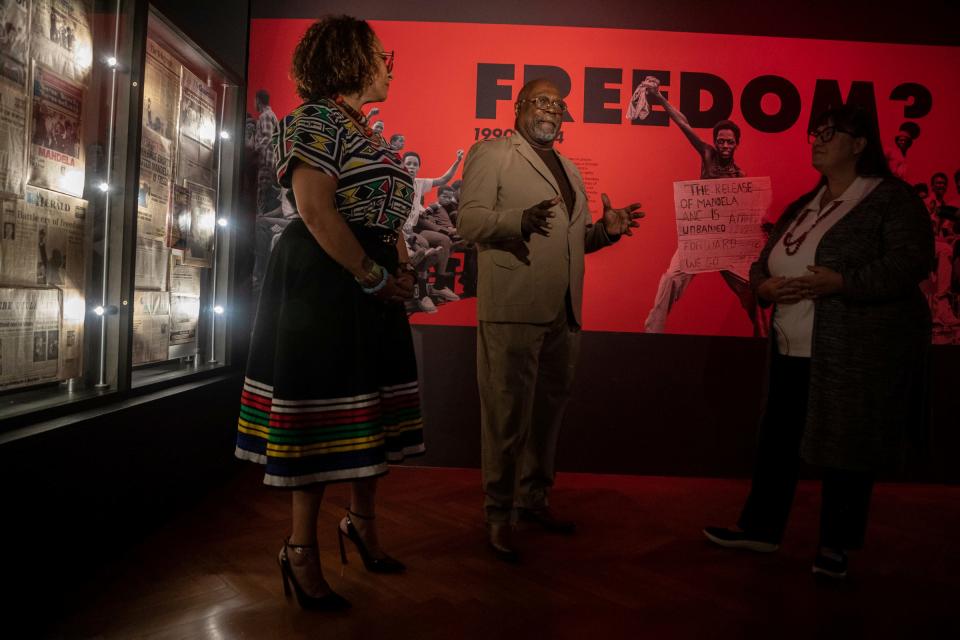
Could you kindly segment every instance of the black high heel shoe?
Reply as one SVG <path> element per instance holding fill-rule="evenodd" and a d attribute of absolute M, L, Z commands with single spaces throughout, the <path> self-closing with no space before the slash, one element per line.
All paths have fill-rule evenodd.
<path fill-rule="evenodd" d="M 382 558 L 373 558 L 351 520 L 351 515 L 364 520 L 373 520 L 376 516 L 364 516 L 348 510 L 346 518 L 347 529 L 345 533 L 338 522 L 337 529 L 342 564 L 348 564 L 344 543 L 344 535 L 354 544 L 362 559 L 364 566 L 368 571 L 376 573 L 402 573 L 407 569 L 403 563 L 385 554 Z"/>
<path fill-rule="evenodd" d="M 341 611 L 351 608 L 351 603 L 340 595 L 332 591 L 320 597 L 311 596 L 304 591 L 295 577 L 286 550 L 291 549 L 300 554 L 318 553 L 316 545 L 298 545 L 290 544 L 287 537 L 278 557 L 285 596 L 289 598 L 291 594 L 290 583 L 292 582 L 294 594 L 300 607 L 306 610 L 319 611 Z"/>

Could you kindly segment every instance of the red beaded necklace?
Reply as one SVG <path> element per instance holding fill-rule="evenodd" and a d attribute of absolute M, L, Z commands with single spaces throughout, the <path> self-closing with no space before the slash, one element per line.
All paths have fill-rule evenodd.
<path fill-rule="evenodd" d="M 354 120 L 361 128 L 364 134 L 369 138 L 375 138 L 375 133 L 369 125 L 367 117 L 361 112 L 355 109 L 350 105 L 346 101 L 341 95 L 334 96 L 334 102 Z M 376 137 L 382 137 L 376 134 Z"/>
<path fill-rule="evenodd" d="M 796 254 L 803 243 L 815 227 L 841 205 L 842 201 L 838 200 L 819 212 L 812 225 L 794 239 L 793 233 L 798 230 L 805 220 L 810 210 L 806 208 L 794 224 L 791 230 L 784 234 L 782 241 L 787 255 L 792 256 Z"/>

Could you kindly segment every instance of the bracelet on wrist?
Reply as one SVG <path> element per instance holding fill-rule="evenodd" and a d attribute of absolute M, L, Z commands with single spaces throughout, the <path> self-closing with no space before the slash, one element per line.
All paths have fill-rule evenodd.
<path fill-rule="evenodd" d="M 363 266 L 367 269 L 362 276 L 355 277 L 355 280 L 363 287 L 370 287 L 375 285 L 382 280 L 382 274 L 384 270 L 382 266 L 374 262 L 368 258 L 365 258 Z M 370 266 L 366 266 L 368 262 Z"/>
<path fill-rule="evenodd" d="M 371 286 L 367 286 L 367 283 L 358 280 L 359 283 L 363 292 L 369 294 L 373 294 L 379 291 L 386 286 L 388 279 L 388 275 L 389 275 L 385 269 L 379 265 L 376 265 L 375 269 L 379 269 L 380 277 L 379 281 Z M 372 268 L 370 272 L 374 272 Z"/>

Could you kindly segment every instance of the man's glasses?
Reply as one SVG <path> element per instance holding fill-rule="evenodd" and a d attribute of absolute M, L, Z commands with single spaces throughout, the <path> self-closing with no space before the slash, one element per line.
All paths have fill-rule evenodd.
<path fill-rule="evenodd" d="M 553 100 L 546 96 L 537 96 L 536 98 L 532 98 L 520 100 L 520 102 L 532 102 L 538 109 L 546 111 L 547 110 L 559 111 L 561 113 L 565 113 L 567 110 L 567 104 L 561 99 Z"/>
<path fill-rule="evenodd" d="M 394 65 L 395 59 L 395 51 L 384 51 L 375 53 L 378 55 L 384 60 L 387 72 L 392 73 Z"/>
<path fill-rule="evenodd" d="M 829 143 L 834 138 L 836 133 L 844 133 L 853 136 L 853 132 L 832 125 L 828 125 L 817 130 L 808 132 L 807 140 L 809 144 L 813 144 L 818 140 L 823 143 Z"/>

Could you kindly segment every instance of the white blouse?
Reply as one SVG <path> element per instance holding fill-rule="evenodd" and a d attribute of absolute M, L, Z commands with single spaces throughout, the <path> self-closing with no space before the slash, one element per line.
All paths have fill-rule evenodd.
<path fill-rule="evenodd" d="M 797 277 L 809 274 L 807 267 L 815 264 L 816 249 L 826 232 L 858 204 L 882 182 L 882 178 L 870 177 L 858 177 L 840 196 L 820 207 L 821 200 L 827 187 L 822 187 L 809 203 L 804 206 L 793 222 L 771 251 L 768 258 L 768 270 L 773 277 Z M 792 304 L 776 304 L 774 309 L 773 324 L 777 337 L 780 354 L 798 357 L 810 357 L 814 316 L 814 300 L 802 300 Z"/>

